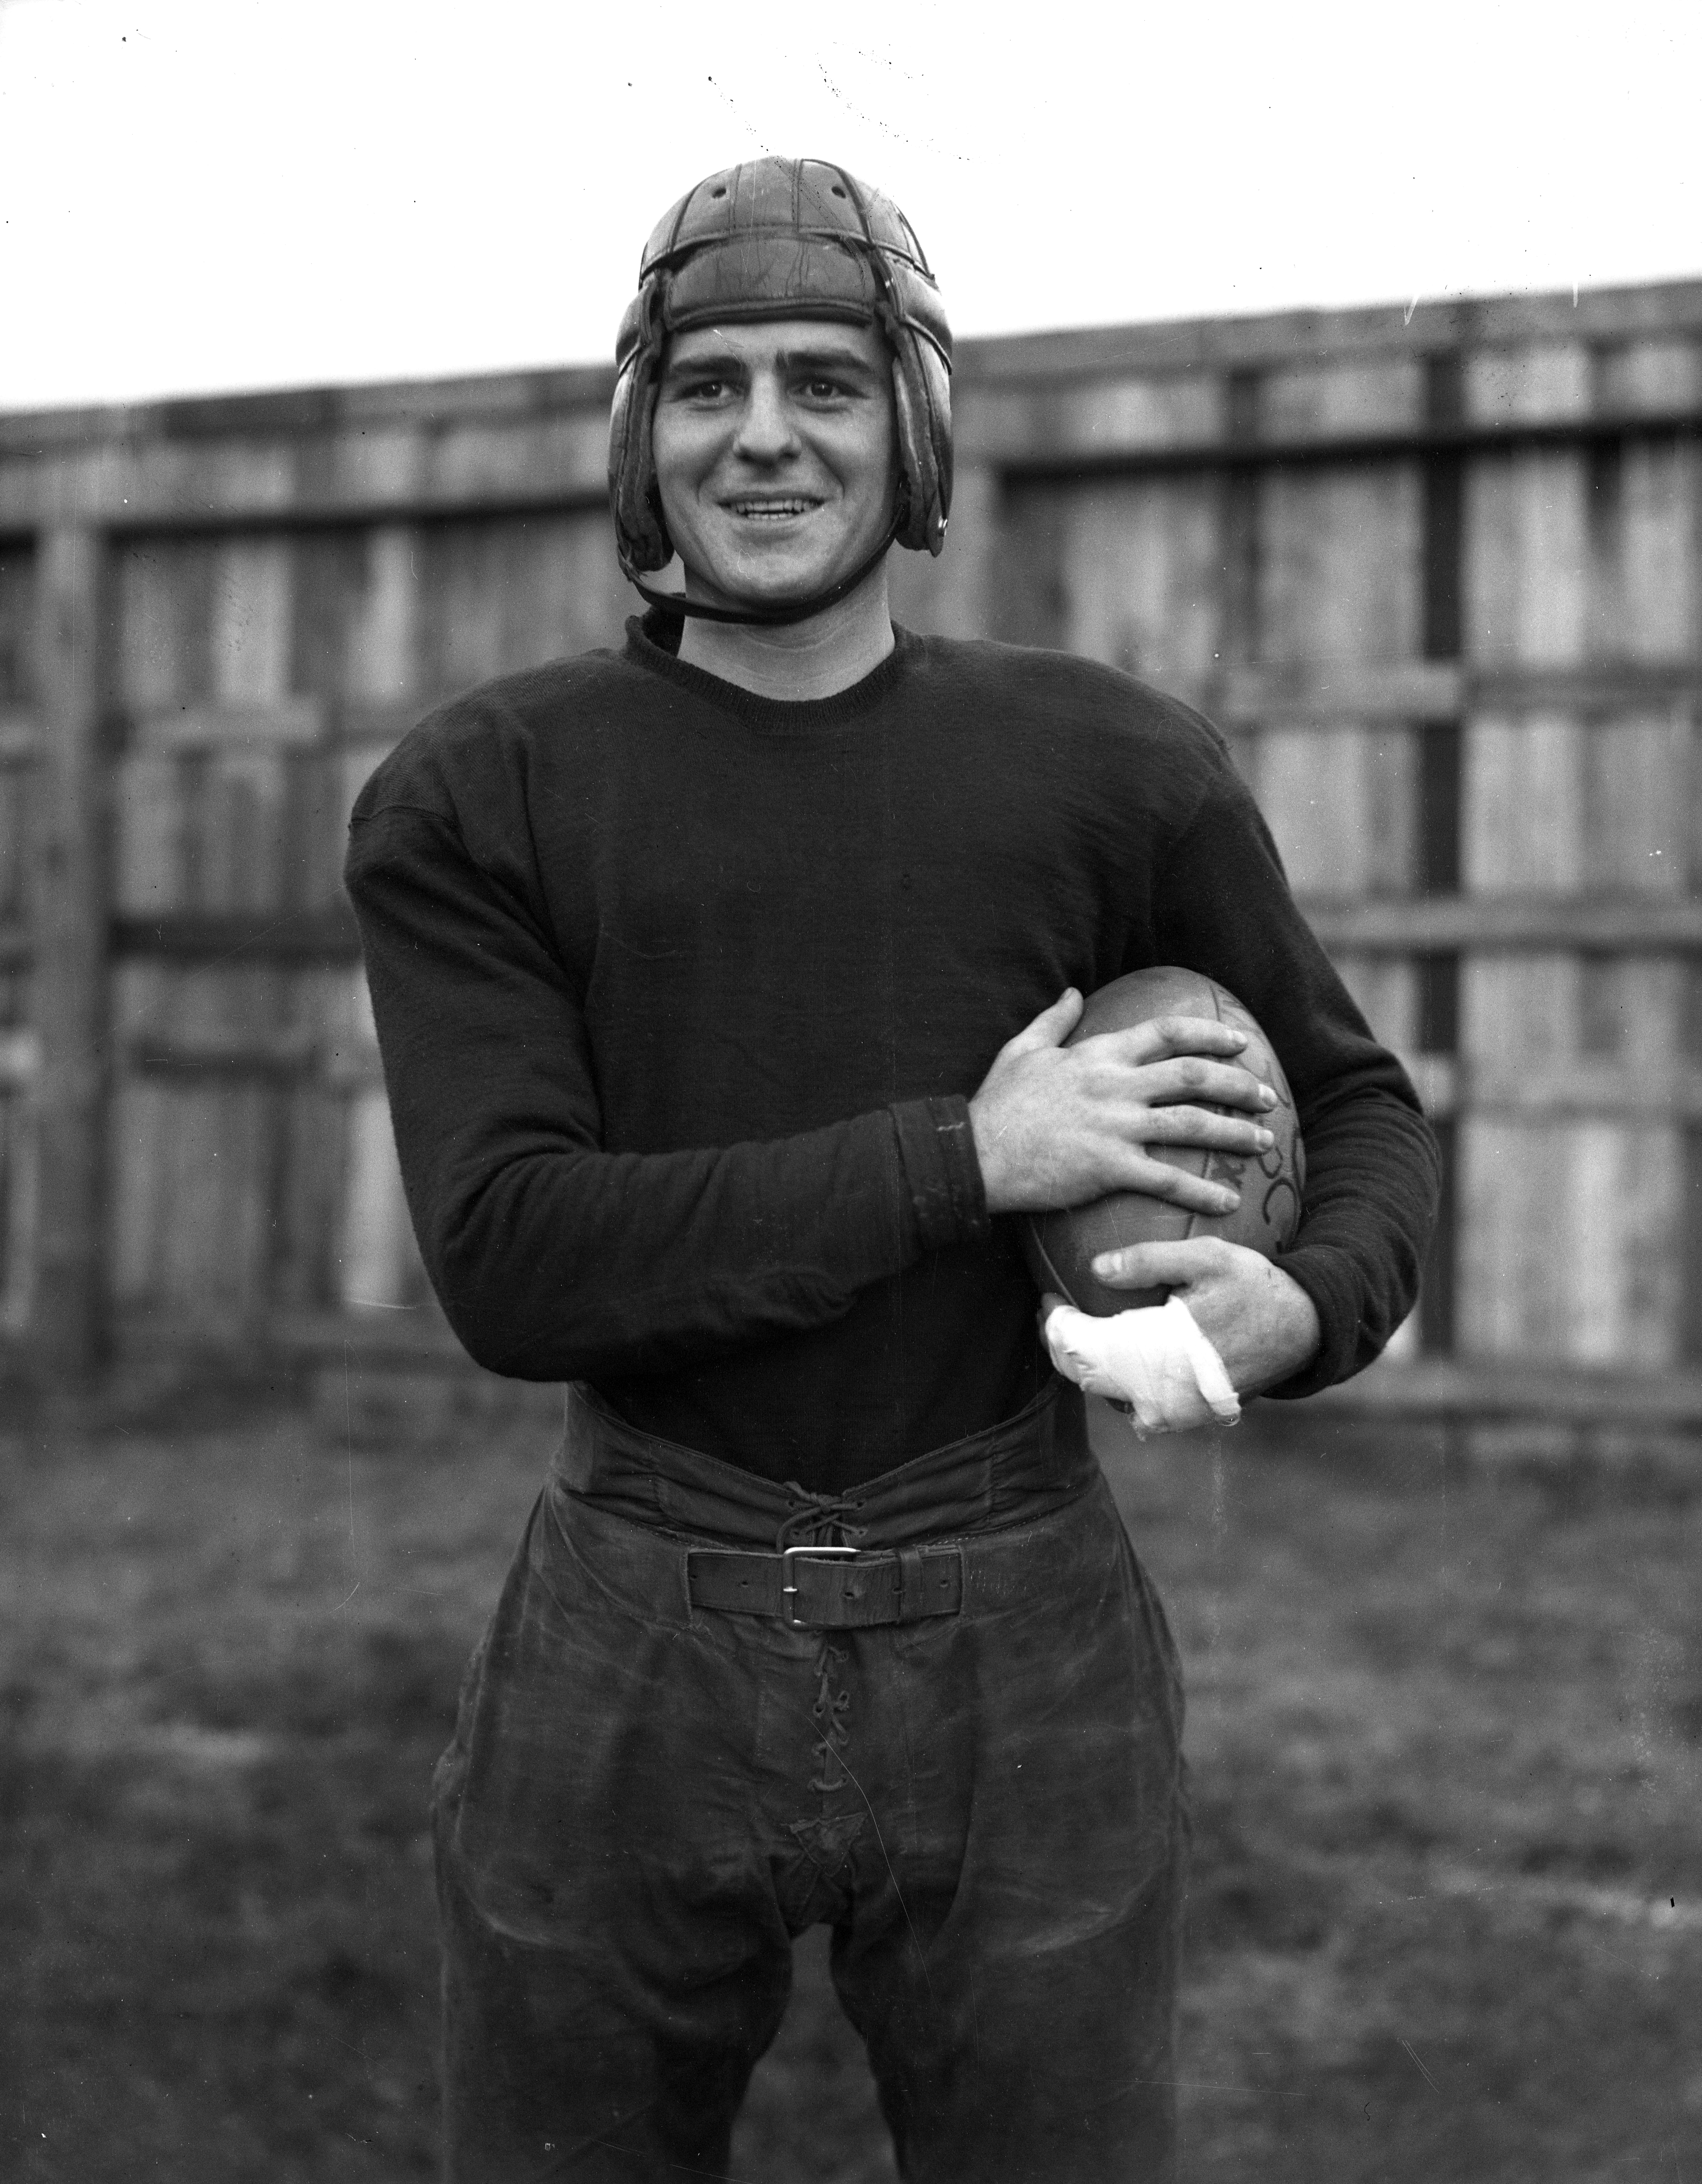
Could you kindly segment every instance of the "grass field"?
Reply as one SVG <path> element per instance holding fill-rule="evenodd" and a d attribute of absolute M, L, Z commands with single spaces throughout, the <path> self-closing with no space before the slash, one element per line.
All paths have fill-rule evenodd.
<path fill-rule="evenodd" d="M 1181 2059 L 1188 2177 L 1204 2184 L 1592 2184 L 1607 2179 L 1702 2184 L 1702 1501 L 1667 1473 L 1451 1474 L 1435 1443 L 1357 1444 L 1316 1425 L 1276 1446 L 1257 1431 L 1141 1450 L 1108 1418 L 1103 1448 L 1126 1520 L 1165 1592 L 1188 1666 L 1198 1843 Z M 459 1445 L 363 1449 L 303 1413 L 166 1429 L 0 1437 L 4 1621 L 0 2175 L 20 2183 L 381 2183 L 433 2173 L 435 1954 L 423 1808 L 461 1668 L 537 1484 L 548 1432 L 470 1429 Z M 750 2184 L 873 2184 L 893 2176 L 861 2061 L 826 1990 L 821 1936 L 802 1945 L 795 2006 L 752 2089 L 731 2172 Z"/>

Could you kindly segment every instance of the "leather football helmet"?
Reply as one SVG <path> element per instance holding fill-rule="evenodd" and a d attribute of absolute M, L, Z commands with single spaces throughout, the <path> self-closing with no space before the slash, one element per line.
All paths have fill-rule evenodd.
<path fill-rule="evenodd" d="M 641 259 L 638 292 L 623 316 L 617 343 L 617 379 L 611 417 L 609 476 L 620 566 L 631 581 L 664 566 L 673 554 L 657 491 L 651 432 L 665 344 L 671 333 L 708 324 L 775 318 L 835 318 L 880 327 L 890 350 L 901 475 L 893 536 L 900 545 L 938 554 L 943 544 L 951 496 L 950 331 L 937 284 L 912 228 L 893 201 L 829 162 L 768 157 L 713 174 L 680 199 L 653 231 Z M 797 619 L 828 602 L 811 599 L 795 607 L 725 619 Z"/>

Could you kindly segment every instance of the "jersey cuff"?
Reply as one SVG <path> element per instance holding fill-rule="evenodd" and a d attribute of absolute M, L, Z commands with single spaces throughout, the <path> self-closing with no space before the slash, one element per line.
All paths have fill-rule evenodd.
<path fill-rule="evenodd" d="M 990 1232 L 990 1220 L 965 1099 L 955 1096 L 898 1102 L 890 1108 L 923 1250 L 934 1251 L 959 1243 L 984 1241 Z"/>

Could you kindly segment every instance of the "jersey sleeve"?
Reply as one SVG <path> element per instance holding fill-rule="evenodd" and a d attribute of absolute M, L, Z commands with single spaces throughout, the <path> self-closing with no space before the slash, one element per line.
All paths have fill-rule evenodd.
<path fill-rule="evenodd" d="M 356 813 L 345 876 L 359 922 L 409 1212 L 426 1268 L 451 1326 L 476 1361 L 511 1378 L 550 1379 L 665 1373 L 766 1338 L 829 1323 L 847 1312 L 863 1287 L 902 1272 L 926 1251 L 987 1234 L 987 1207 L 962 1100 L 910 1100 L 779 1140 L 659 1153 L 604 1151 L 593 1057 L 571 983 L 537 916 L 514 889 L 473 859 L 453 821 L 436 811 L 391 803 Z"/>
<path fill-rule="evenodd" d="M 1159 892 L 1160 957 L 1205 972 L 1244 1001 L 1271 1039 L 1291 1083 L 1305 1152 L 1306 1178 L 1300 1228 L 1279 1263 L 1311 1296 L 1321 1325 L 1321 1347 L 1307 1368 L 1268 1394 L 1298 1398 L 1351 1376 L 1376 1358 L 1412 1308 L 1439 1194 L 1439 1152 L 1411 1083 L 1396 1057 L 1377 1042 L 1294 902 L 1274 842 L 1257 807 L 1224 756 L 1194 817 L 1167 859 Z"/>

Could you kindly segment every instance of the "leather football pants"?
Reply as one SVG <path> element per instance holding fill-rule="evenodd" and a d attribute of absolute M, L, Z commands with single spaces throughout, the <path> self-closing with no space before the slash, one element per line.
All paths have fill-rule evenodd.
<path fill-rule="evenodd" d="M 1173 2006 L 1187 1847 L 1180 1676 L 1165 1617 L 1087 1446 L 1079 1396 L 1057 1384 L 1017 1420 L 880 1477 L 837 1503 L 783 1489 L 626 1426 L 584 1390 L 570 1397 L 569 1433 L 464 1683 L 457 1733 L 439 1768 L 435 1806 L 444 1966 L 445 2171 L 452 2184 L 628 2183 L 724 2175 L 733 2115 L 787 2004 L 794 1935 L 828 1922 L 834 1987 L 865 2045 L 906 2184 L 1155 2184 L 1174 2175 Z"/>

